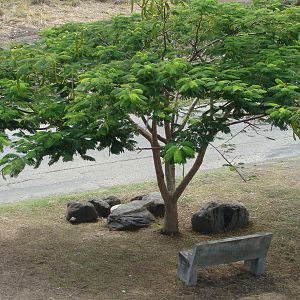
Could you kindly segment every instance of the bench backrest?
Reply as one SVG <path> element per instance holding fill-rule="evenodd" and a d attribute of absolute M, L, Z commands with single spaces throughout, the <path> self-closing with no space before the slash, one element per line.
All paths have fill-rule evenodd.
<path fill-rule="evenodd" d="M 236 237 L 219 240 L 205 242 L 196 244 L 193 249 L 192 255 L 192 259 L 193 263 L 203 267 L 210 266 L 251 259 L 264 258 L 266 255 L 271 242 L 272 237 L 272 233 L 267 232 L 265 233 L 260 233 L 246 236 Z"/>

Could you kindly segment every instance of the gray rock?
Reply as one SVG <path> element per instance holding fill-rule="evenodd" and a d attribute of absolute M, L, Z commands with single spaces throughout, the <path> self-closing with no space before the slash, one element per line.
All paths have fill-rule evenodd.
<path fill-rule="evenodd" d="M 154 192 L 144 196 L 141 201 L 145 203 L 144 206 L 156 217 L 163 217 L 165 212 L 165 205 L 160 193 L 156 192 Z"/>
<path fill-rule="evenodd" d="M 146 197 L 146 194 L 142 194 L 144 195 L 139 195 L 134 197 L 129 200 L 130 202 L 133 201 L 138 200 L 142 200 L 145 195 Z"/>
<path fill-rule="evenodd" d="M 154 216 L 163 216 L 165 208 L 164 207 L 164 203 L 159 193 L 152 193 L 143 197 L 142 200 L 134 200 L 128 203 L 115 206 L 111 208 L 111 213 L 108 218 L 108 227 L 112 230 L 132 230 L 137 229 L 143 227 L 147 227 L 154 220 Z"/>
<path fill-rule="evenodd" d="M 133 213 L 142 211 L 146 209 L 145 204 L 142 200 L 137 200 L 124 204 L 118 205 L 116 209 L 115 207 L 111 213 L 111 215 L 121 215 Z"/>
<path fill-rule="evenodd" d="M 154 219 L 153 215 L 146 209 L 145 210 L 124 215 L 117 216 L 113 216 L 109 215 L 108 220 L 108 225 L 109 229 L 121 231 L 122 230 L 136 230 L 144 227 L 148 227 L 150 224 Z"/>
<path fill-rule="evenodd" d="M 137 203 L 136 204 L 136 205 L 140 205 L 147 208 L 155 217 L 163 217 L 165 212 L 165 207 L 164 202 L 159 192 L 154 192 L 146 195 L 140 195 L 133 198 L 129 201 Z M 134 201 L 141 201 L 139 204 Z"/>
<path fill-rule="evenodd" d="M 149 201 L 153 201 L 157 200 L 159 201 L 163 201 L 161 194 L 158 192 L 153 192 L 148 194 L 144 196 L 143 196 L 142 200 L 147 201 L 145 200 Z"/>
<path fill-rule="evenodd" d="M 110 210 L 111 212 L 120 206 L 122 204 L 120 204 L 112 206 Z"/>
<path fill-rule="evenodd" d="M 192 227 L 194 231 L 206 234 L 211 233 L 225 232 L 244 227 L 249 224 L 249 214 L 246 208 L 243 204 L 235 204 L 225 203 L 221 204 L 214 202 L 209 202 L 198 212 L 193 215 L 191 219 Z"/>
<path fill-rule="evenodd" d="M 97 219 L 97 213 L 95 208 L 91 203 L 87 202 L 88 203 L 72 202 L 67 203 L 66 219 L 72 223 L 91 222 L 95 222 Z"/>
<path fill-rule="evenodd" d="M 113 210 L 111 214 L 109 215 L 107 220 L 109 229 L 117 231 L 126 230 L 136 230 L 144 227 L 148 227 L 154 219 L 153 215 L 145 208 L 141 208 L 136 210 L 132 210 L 127 207 L 119 207 L 122 206 L 127 206 L 124 204 Z"/>
<path fill-rule="evenodd" d="M 121 200 L 118 197 L 114 196 L 109 196 L 102 199 L 102 200 L 108 203 L 110 207 L 120 204 L 121 204 Z"/>
<path fill-rule="evenodd" d="M 110 213 L 110 206 L 106 201 L 102 200 L 90 200 L 87 202 L 90 202 L 95 208 L 99 217 L 107 218 Z"/>
<path fill-rule="evenodd" d="M 159 192 L 154 192 L 146 195 L 140 200 L 133 200 L 130 202 L 126 204 L 121 204 L 119 207 L 123 208 L 121 209 L 125 208 L 131 211 L 140 210 L 138 209 L 144 208 L 148 209 L 155 217 L 160 217 L 164 216 L 165 208 L 164 202 Z"/>

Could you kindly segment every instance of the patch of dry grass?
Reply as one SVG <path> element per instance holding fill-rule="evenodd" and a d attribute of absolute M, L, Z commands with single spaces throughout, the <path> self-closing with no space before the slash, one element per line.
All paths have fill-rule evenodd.
<path fill-rule="evenodd" d="M 0 206 L 0 299 L 102 299 L 269 299 L 299 299 L 300 292 L 299 283 L 300 270 L 299 245 L 300 179 L 300 159 L 293 159 L 282 162 L 276 162 L 255 166 L 245 166 L 246 175 L 254 175 L 258 178 L 244 184 L 236 174 L 224 169 L 206 173 L 195 179 L 187 190 L 180 202 L 180 219 L 181 235 L 175 239 L 158 234 L 161 223 L 160 219 L 149 228 L 135 232 L 111 232 L 107 229 L 105 220 L 101 220 L 97 223 L 74 225 L 67 223 L 64 218 L 65 204 L 72 199 L 87 199 L 102 195 L 96 192 L 64 197 L 60 197 Z M 256 278 L 243 270 L 242 263 L 236 263 L 207 269 L 199 272 L 198 286 L 194 288 L 187 288 L 176 278 L 177 252 L 203 240 L 255 233 L 262 231 L 273 231 L 274 237 L 267 261 L 266 275 Z M 243 230 L 211 236 L 201 235 L 191 232 L 190 215 L 206 202 L 215 199 L 233 202 L 242 201 L 250 211 L 251 225 Z M 110 190 L 110 194 L 117 194 L 126 202 L 131 196 L 156 189 L 153 183 L 119 187 Z"/>
<path fill-rule="evenodd" d="M 86 22 L 95 21 L 103 19 L 107 19 L 114 15 L 122 13 L 125 14 L 130 14 L 130 6 L 126 1 L 116 5 L 114 0 L 105 1 L 87 0 L 66 0 L 62 1 L 58 0 L 4 0 L 0 0 L 0 20 L 1 24 L 0 31 L 0 46 L 5 44 L 10 41 L 19 42 L 25 41 L 30 42 L 36 39 L 38 30 L 47 27 L 57 26 L 69 22 Z"/>
<path fill-rule="evenodd" d="M 0 2 L 0 5 L 6 16 L 6 19 L 17 21 L 21 23 L 24 22 L 34 25 L 44 25 L 37 22 L 36 16 L 40 16 L 45 25 L 50 26 L 63 24 L 67 21 L 92 21 L 111 16 L 112 14 L 123 13 L 130 13 L 130 6 L 127 2 L 123 2 L 119 5 L 115 4 L 115 2 L 109 0 L 105 1 L 87 0 L 67 0 L 63 1 L 57 0 L 17 0 L 15 1 L 4 1 Z"/>

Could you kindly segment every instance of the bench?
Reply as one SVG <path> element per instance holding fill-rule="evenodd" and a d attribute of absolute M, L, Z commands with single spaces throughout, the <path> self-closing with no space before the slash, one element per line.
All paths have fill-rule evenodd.
<path fill-rule="evenodd" d="M 204 268 L 210 266 L 235 262 L 240 261 L 245 261 L 245 265 L 248 270 L 249 271 L 257 276 L 263 274 L 265 269 L 266 256 L 272 239 L 272 233 L 268 232 L 263 233 L 259 233 L 251 235 L 230 238 L 199 243 L 195 245 L 192 249 L 179 252 L 179 257 L 178 276 L 187 286 L 195 286 L 197 283 L 197 272 L 198 268 Z"/>

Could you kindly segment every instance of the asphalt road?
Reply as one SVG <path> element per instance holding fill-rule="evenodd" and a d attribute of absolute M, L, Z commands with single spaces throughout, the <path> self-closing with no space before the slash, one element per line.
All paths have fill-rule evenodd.
<path fill-rule="evenodd" d="M 88 153 L 96 158 L 96 162 L 83 161 L 80 157 L 75 157 L 73 162 L 64 163 L 60 162 L 50 167 L 48 166 L 46 161 L 37 169 L 26 168 L 17 178 L 0 179 L 0 203 L 9 203 L 34 198 L 38 198 L 53 195 L 66 194 L 98 189 L 105 189 L 111 186 L 116 185 L 140 182 L 156 179 L 150 151 L 134 152 L 129 152 L 116 156 L 109 156 L 108 151 L 92 151 Z M 226 143 L 228 144 L 235 144 L 235 151 L 225 154 L 227 159 L 235 163 L 251 163 L 260 162 L 268 160 L 296 156 L 300 156 L 300 140 L 294 141 L 291 131 L 281 131 L 277 129 L 271 130 L 268 125 L 262 125 L 258 134 L 251 129 L 238 135 Z M 227 162 L 222 157 L 214 148 L 210 147 L 205 158 L 200 170 L 206 170 L 220 167 Z M 221 147 L 220 145 L 232 137 L 230 136 L 220 135 L 213 144 L 222 152 L 231 147 Z M 233 135 L 242 129 L 242 125 L 236 125 L 233 129 Z M 148 146 L 147 142 L 139 138 L 140 147 Z M 182 170 L 178 169 L 178 175 L 182 174 Z M 186 170 L 187 170 L 191 163 L 187 163 Z"/>

